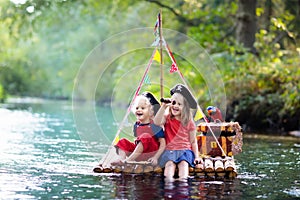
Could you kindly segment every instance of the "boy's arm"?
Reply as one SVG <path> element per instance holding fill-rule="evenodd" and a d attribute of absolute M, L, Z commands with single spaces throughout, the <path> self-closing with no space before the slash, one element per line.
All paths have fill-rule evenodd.
<path fill-rule="evenodd" d="M 154 156 L 147 161 L 153 162 L 152 163 L 153 165 L 157 165 L 158 164 L 158 160 L 160 156 L 163 152 L 165 148 L 166 144 L 165 138 L 160 138 L 158 139 L 160 144 L 159 147 L 159 148 Z"/>

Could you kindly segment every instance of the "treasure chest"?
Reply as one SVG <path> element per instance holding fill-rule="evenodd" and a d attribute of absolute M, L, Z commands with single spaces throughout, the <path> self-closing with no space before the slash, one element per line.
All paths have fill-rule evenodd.
<path fill-rule="evenodd" d="M 242 134 L 240 126 L 237 122 L 231 122 L 227 123 L 226 122 L 222 123 L 200 123 L 197 127 L 197 139 L 198 143 L 199 153 L 203 155 L 207 155 L 215 157 L 218 156 L 225 156 L 224 153 L 228 156 L 236 155 L 242 151 Z M 221 147 L 223 150 L 222 152 Z"/>

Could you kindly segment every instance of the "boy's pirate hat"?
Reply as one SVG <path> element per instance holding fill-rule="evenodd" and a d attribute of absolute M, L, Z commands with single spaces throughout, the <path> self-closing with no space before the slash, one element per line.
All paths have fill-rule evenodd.
<path fill-rule="evenodd" d="M 154 116 L 156 114 L 160 107 L 160 103 L 158 101 L 152 93 L 145 91 L 147 92 L 143 92 L 142 95 L 149 99 L 150 102 L 153 107 L 154 112 Z"/>

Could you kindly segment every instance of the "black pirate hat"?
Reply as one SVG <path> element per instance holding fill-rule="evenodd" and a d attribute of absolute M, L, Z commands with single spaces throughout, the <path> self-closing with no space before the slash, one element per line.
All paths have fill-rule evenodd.
<path fill-rule="evenodd" d="M 197 102 L 190 91 L 187 87 L 181 84 L 179 84 L 175 85 L 170 91 L 170 94 L 173 95 L 175 93 L 179 93 L 185 97 L 188 102 L 190 106 L 190 108 L 195 109 L 197 108 Z"/>
<path fill-rule="evenodd" d="M 154 116 L 156 114 L 160 107 L 160 103 L 158 101 L 152 93 L 145 91 L 147 92 L 143 92 L 142 95 L 149 99 L 150 102 L 153 107 L 154 112 Z"/>

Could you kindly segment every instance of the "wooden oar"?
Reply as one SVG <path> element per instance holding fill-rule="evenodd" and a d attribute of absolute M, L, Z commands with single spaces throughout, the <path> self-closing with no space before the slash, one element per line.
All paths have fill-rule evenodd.
<path fill-rule="evenodd" d="M 131 164 L 142 165 L 146 165 L 153 164 L 151 162 L 147 161 L 126 161 L 125 163 Z"/>

